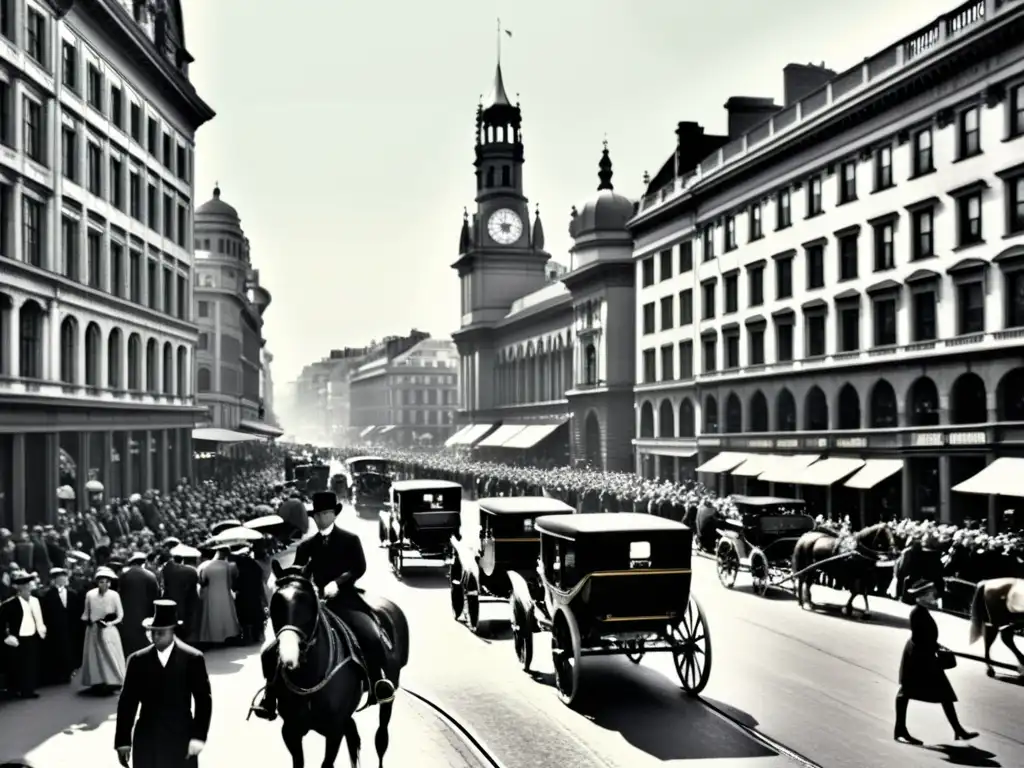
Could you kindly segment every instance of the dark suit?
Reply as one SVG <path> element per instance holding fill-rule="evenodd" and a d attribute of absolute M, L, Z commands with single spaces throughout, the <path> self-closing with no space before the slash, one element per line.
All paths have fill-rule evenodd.
<path fill-rule="evenodd" d="M 182 623 L 176 631 L 177 637 L 184 638 L 190 637 L 198 602 L 198 592 L 199 578 L 196 569 L 184 564 L 171 561 L 162 568 L 163 594 L 164 598 L 174 600 L 178 607 L 178 615 Z"/>
<path fill-rule="evenodd" d="M 150 642 L 141 622 L 153 614 L 153 602 L 160 598 L 160 588 L 156 576 L 142 566 L 132 566 L 122 573 L 118 579 L 117 588 L 124 611 L 124 618 L 119 627 L 124 652 L 126 656 L 147 646 Z"/>
<path fill-rule="evenodd" d="M 262 641 L 266 619 L 265 606 L 266 595 L 263 580 L 263 570 L 255 560 L 248 556 L 239 556 L 232 559 L 238 570 L 238 575 L 235 581 L 236 596 L 235 601 L 237 615 L 242 629 L 243 643 L 254 643 Z"/>
<path fill-rule="evenodd" d="M 309 515 L 302 500 L 298 498 L 290 498 L 282 503 L 279 507 L 277 513 L 285 522 L 290 524 L 295 531 L 302 535 L 306 534 L 309 528 Z"/>
<path fill-rule="evenodd" d="M 43 663 L 42 673 L 43 683 L 67 683 L 73 671 L 80 667 L 84 636 L 81 618 L 84 611 L 84 598 L 75 590 L 68 586 L 65 594 L 66 606 L 61 600 L 59 591 L 54 585 L 41 590 L 39 597 L 42 612 L 48 635 L 43 643 Z"/>
<path fill-rule="evenodd" d="M 124 682 L 118 703 L 115 742 L 115 747 L 132 746 L 132 768 L 198 768 L 198 758 L 187 759 L 188 742 L 194 739 L 206 742 L 212 713 L 212 704 L 210 682 L 202 653 L 176 639 L 166 666 L 161 665 L 155 646 L 151 645 L 129 657 Z"/>
<path fill-rule="evenodd" d="M 23 616 L 23 610 L 20 598 L 16 594 L 0 604 L 0 640 L 9 636 L 17 637 L 19 644 L 17 648 L 12 648 L 6 645 L 0 645 L 7 661 L 6 666 L 9 677 L 9 686 L 20 695 L 34 695 L 38 683 L 42 638 L 37 634 L 27 637 L 19 637 Z"/>

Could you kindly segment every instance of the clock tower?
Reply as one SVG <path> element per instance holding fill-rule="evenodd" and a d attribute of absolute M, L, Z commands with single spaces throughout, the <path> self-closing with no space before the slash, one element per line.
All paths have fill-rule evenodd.
<path fill-rule="evenodd" d="M 478 106 L 476 118 L 475 175 L 476 182 L 475 213 L 464 213 L 459 245 L 459 257 L 452 267 L 458 272 L 461 283 L 461 328 L 455 335 L 457 343 L 498 322 L 508 314 L 515 300 L 543 287 L 546 281 L 545 266 L 551 256 L 544 251 L 543 235 L 538 216 L 531 229 L 528 202 L 523 190 L 524 147 L 522 140 L 522 119 L 520 106 L 511 102 L 507 94 L 499 61 L 495 72 L 493 89 L 486 103 Z"/>

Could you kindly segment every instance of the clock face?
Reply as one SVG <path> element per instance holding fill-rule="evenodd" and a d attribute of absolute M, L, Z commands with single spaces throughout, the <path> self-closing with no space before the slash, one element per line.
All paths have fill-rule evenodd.
<path fill-rule="evenodd" d="M 501 209 L 491 214 L 487 225 L 489 234 L 493 241 L 501 245 L 509 245 L 518 241 L 523 233 L 523 223 L 517 214 L 509 209 Z"/>

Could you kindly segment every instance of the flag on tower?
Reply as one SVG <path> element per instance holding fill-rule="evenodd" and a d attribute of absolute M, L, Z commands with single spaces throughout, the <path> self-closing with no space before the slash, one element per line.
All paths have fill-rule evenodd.
<path fill-rule="evenodd" d="M 505 31 L 504 29 L 505 34 L 510 38 L 513 36 L 511 31 L 506 29 Z"/>

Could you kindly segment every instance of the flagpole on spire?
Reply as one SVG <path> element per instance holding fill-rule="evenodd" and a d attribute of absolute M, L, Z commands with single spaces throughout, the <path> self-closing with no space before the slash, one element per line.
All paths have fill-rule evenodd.
<path fill-rule="evenodd" d="M 497 44 L 497 63 L 500 67 L 501 59 L 501 36 L 502 30 L 500 16 L 497 20 L 496 42 Z"/>

